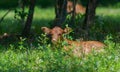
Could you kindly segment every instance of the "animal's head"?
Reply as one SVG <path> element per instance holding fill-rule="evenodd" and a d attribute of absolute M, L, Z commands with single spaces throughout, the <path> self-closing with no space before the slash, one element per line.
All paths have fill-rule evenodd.
<path fill-rule="evenodd" d="M 62 28 L 55 26 L 57 27 L 52 28 L 52 29 L 45 27 L 43 27 L 41 28 L 43 32 L 47 33 L 46 34 L 51 36 L 51 40 L 52 42 L 56 42 L 62 39 L 62 35 L 65 33 L 69 33 L 71 29 L 69 28 L 62 29 Z"/>

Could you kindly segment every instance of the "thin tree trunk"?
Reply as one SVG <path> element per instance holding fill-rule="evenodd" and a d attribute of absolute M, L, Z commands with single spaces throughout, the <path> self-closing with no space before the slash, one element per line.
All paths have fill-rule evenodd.
<path fill-rule="evenodd" d="M 86 29 L 91 27 L 94 22 L 95 14 L 95 12 L 97 5 L 98 0 L 88 0 L 87 8 L 84 22 L 83 29 Z"/>
<path fill-rule="evenodd" d="M 54 25 L 58 26 L 62 26 L 60 25 L 63 24 L 66 18 L 67 14 L 67 0 L 56 0 L 55 11 L 56 16 L 55 19 Z"/>
<path fill-rule="evenodd" d="M 86 30 L 87 30 L 87 39 L 89 36 L 89 32 L 92 25 L 93 23 L 94 25 L 95 12 L 97 5 L 98 0 L 88 0 L 87 8 L 86 11 L 84 23 L 82 28 Z"/>
<path fill-rule="evenodd" d="M 28 37 L 30 33 L 31 26 L 33 18 L 34 10 L 35 4 L 35 0 L 30 0 L 29 11 L 28 16 L 26 21 L 25 26 L 22 33 L 22 36 Z"/>

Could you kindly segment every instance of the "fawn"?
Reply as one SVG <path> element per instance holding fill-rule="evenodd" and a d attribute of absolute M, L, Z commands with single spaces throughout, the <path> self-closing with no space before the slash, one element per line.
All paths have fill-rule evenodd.
<path fill-rule="evenodd" d="M 64 30 L 61 28 L 57 26 L 51 29 L 46 27 L 43 27 L 41 28 L 43 32 L 45 32 L 47 34 L 51 35 L 51 40 L 53 43 L 57 43 L 57 41 L 63 41 L 67 42 L 68 45 L 63 47 L 65 48 L 64 49 L 67 51 L 73 49 L 73 54 L 79 56 L 81 56 L 81 54 L 87 54 L 90 53 L 94 48 L 94 50 L 99 52 L 99 51 L 103 50 L 103 49 L 105 46 L 105 44 L 101 42 L 97 41 L 78 41 L 80 42 L 76 41 L 70 40 L 62 37 L 63 34 L 65 33 L 69 33 L 70 28 L 69 30 L 69 28 L 65 28 Z"/>
<path fill-rule="evenodd" d="M 86 8 L 82 6 L 82 5 L 77 3 L 75 7 L 75 13 L 78 14 L 84 14 L 86 10 Z M 73 11 L 73 2 L 69 1 L 67 1 L 67 12 L 70 13 Z"/>

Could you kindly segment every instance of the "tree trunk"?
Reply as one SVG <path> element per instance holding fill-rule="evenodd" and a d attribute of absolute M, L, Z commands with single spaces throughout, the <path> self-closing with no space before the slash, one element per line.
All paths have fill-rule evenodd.
<path fill-rule="evenodd" d="M 82 28 L 87 31 L 86 36 L 87 39 L 89 37 L 90 29 L 92 25 L 93 23 L 94 25 L 95 12 L 97 5 L 98 0 L 88 0 L 87 8 L 86 11 L 84 23 Z"/>
<path fill-rule="evenodd" d="M 87 29 L 91 27 L 91 26 L 94 22 L 95 14 L 95 12 L 97 5 L 98 0 L 88 0 L 88 2 L 86 12 L 85 18 L 84 22 L 83 29 Z"/>
<path fill-rule="evenodd" d="M 57 26 L 61 26 L 61 24 L 63 24 L 66 18 L 67 14 L 67 0 L 56 0 L 55 11 L 56 16 L 55 19 L 54 25 Z"/>
<path fill-rule="evenodd" d="M 75 14 L 76 8 L 76 4 L 77 0 L 73 0 L 73 8 L 71 20 L 69 24 L 69 26 L 73 27 L 75 24 L 75 20 L 76 12 Z"/>
<path fill-rule="evenodd" d="M 30 33 L 31 26 L 33 18 L 34 10 L 35 4 L 35 0 L 30 0 L 29 11 L 28 16 L 26 21 L 25 26 L 22 33 L 22 36 L 28 37 Z"/>

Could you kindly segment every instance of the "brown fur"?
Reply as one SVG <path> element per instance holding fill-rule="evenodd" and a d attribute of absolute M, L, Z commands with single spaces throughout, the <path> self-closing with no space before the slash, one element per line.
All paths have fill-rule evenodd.
<path fill-rule="evenodd" d="M 75 7 L 75 13 L 78 14 L 84 14 L 86 10 L 86 8 L 82 6 L 82 5 L 77 3 Z M 70 13 L 73 11 L 73 2 L 69 1 L 67 1 L 67 12 Z"/>
<path fill-rule="evenodd" d="M 55 27 L 52 29 L 50 29 L 46 27 L 42 27 L 41 29 L 46 33 L 51 35 L 52 38 L 51 39 L 52 42 L 56 42 L 60 40 L 62 40 L 66 41 L 68 45 L 63 48 L 67 51 L 68 51 L 72 49 L 73 49 L 73 54 L 78 55 L 76 56 L 81 56 L 82 53 L 87 54 L 89 53 L 94 49 L 98 51 L 102 51 L 100 50 L 106 45 L 101 42 L 97 41 L 83 41 L 77 42 L 79 41 L 74 41 L 67 39 L 62 38 L 62 34 L 67 33 L 65 32 L 69 32 L 69 29 L 65 28 L 63 31 L 63 29 L 59 27 Z"/>

